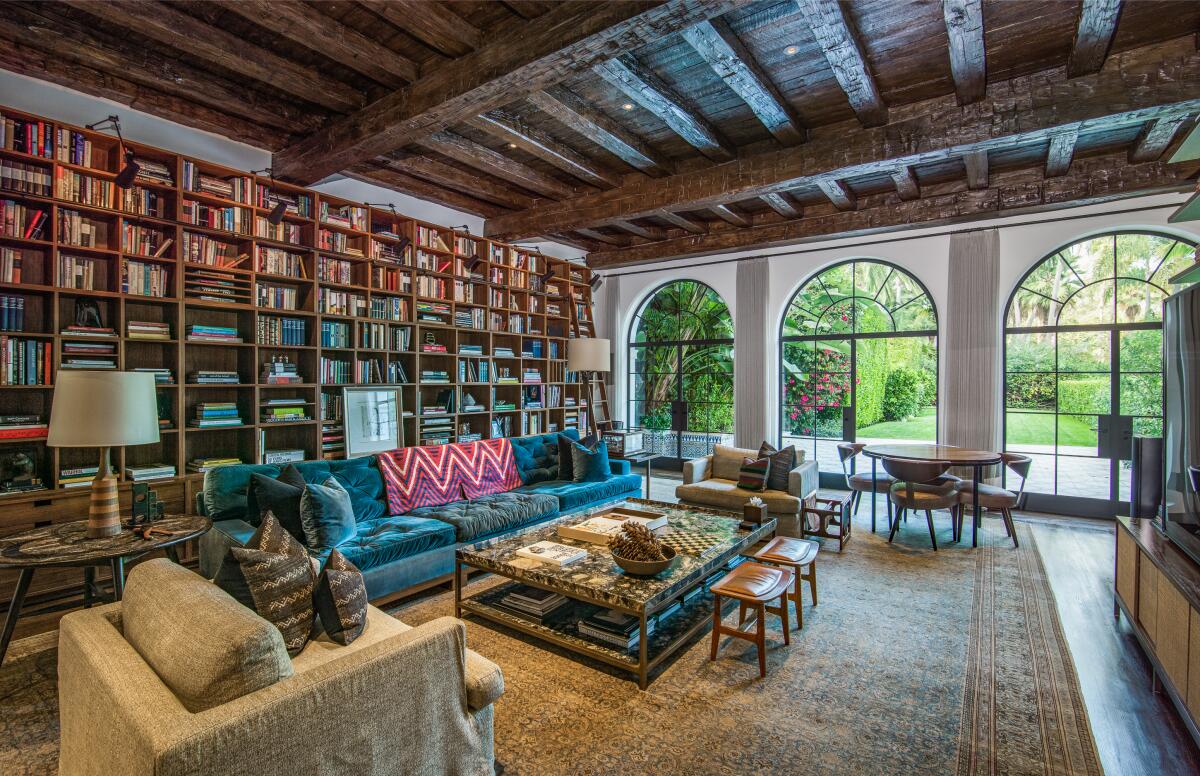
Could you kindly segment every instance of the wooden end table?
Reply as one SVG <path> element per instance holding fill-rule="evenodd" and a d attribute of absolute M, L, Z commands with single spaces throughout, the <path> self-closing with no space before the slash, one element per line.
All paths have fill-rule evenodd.
<path fill-rule="evenodd" d="M 171 533 L 142 539 L 127 528 L 115 536 L 92 539 L 86 537 L 86 520 L 44 526 L 19 532 L 0 538 L 0 569 L 20 570 L 20 575 L 0 638 L 0 664 L 2 664 L 35 571 L 39 568 L 60 568 L 79 567 L 84 569 L 84 589 L 83 606 L 88 607 L 97 601 L 122 600 L 125 563 L 160 549 L 165 551 L 171 560 L 178 562 L 177 545 L 199 537 L 212 528 L 212 521 L 205 517 L 185 515 L 169 515 L 152 523 L 153 528 Z M 113 589 L 111 596 L 102 592 L 95 582 L 95 568 L 107 565 L 112 571 Z"/>

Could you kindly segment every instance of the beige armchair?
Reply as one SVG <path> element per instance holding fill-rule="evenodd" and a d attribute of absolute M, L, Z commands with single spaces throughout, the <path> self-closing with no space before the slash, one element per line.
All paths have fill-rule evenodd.
<path fill-rule="evenodd" d="M 681 502 L 738 512 L 752 496 L 757 495 L 766 503 L 769 513 L 778 519 L 778 534 L 800 536 L 799 518 L 802 504 L 814 497 L 818 489 L 819 469 L 816 461 L 802 461 L 790 471 L 787 492 L 769 489 L 757 494 L 737 487 L 738 474 L 744 457 L 756 458 L 758 451 L 717 445 L 711 455 L 686 461 L 683 468 L 683 484 L 677 486 L 675 495 Z M 804 451 L 798 451 L 802 460 Z"/>
<path fill-rule="evenodd" d="M 69 614 L 62 619 L 59 638 L 60 772 L 63 776 L 141 774 L 245 774 L 291 776 L 298 774 L 493 774 L 493 702 L 503 693 L 503 680 L 498 666 L 465 648 L 465 624 L 448 616 L 411 628 L 372 606 L 364 634 L 347 647 L 317 639 L 290 660 L 275 628 L 200 576 L 164 560 L 142 563 L 131 571 L 124 602 Z M 126 618 L 138 618 L 133 645 L 125 636 L 131 624 Z M 240 681 L 266 685 L 239 695 Z M 182 645 L 189 654 L 171 657 Z"/>

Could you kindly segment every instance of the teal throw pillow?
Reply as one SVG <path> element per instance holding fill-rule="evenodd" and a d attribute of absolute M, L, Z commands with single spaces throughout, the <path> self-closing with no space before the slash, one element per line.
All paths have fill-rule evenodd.
<path fill-rule="evenodd" d="M 590 448 L 578 443 L 572 442 L 573 476 L 573 482 L 604 482 L 611 476 L 607 446 L 602 443 L 597 444 Z"/>
<path fill-rule="evenodd" d="M 350 496 L 344 487 L 334 478 L 330 476 L 322 485 L 311 484 L 307 485 L 301 498 L 300 515 L 308 547 L 317 550 L 336 547 L 352 539 L 356 534 L 356 524 Z"/>

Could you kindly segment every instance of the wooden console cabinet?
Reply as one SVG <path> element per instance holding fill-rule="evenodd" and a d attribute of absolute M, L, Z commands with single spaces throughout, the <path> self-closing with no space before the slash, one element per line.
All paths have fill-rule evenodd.
<path fill-rule="evenodd" d="M 1167 539 L 1150 520 L 1120 517 L 1116 533 L 1115 616 L 1123 612 L 1152 664 L 1155 679 L 1171 699 L 1194 739 L 1200 744 L 1200 567 Z"/>

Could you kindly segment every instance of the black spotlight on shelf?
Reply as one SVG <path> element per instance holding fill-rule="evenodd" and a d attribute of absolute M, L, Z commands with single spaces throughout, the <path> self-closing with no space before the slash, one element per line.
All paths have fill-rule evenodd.
<path fill-rule="evenodd" d="M 465 224 L 460 226 L 451 227 L 452 230 L 457 232 L 462 231 L 471 235 L 470 226 Z"/>
<path fill-rule="evenodd" d="M 87 125 L 86 128 L 92 130 L 104 130 L 111 129 L 115 131 L 119 141 L 124 161 L 124 165 L 115 178 L 113 183 L 120 188 L 129 188 L 133 183 L 140 169 L 140 165 L 136 162 L 134 151 L 126 148 L 121 131 L 118 115 L 110 115 L 104 120 Z"/>
<path fill-rule="evenodd" d="M 371 207 L 386 208 L 396 217 L 400 217 L 400 216 L 394 203 L 382 203 L 366 202 L 365 204 Z"/>
<path fill-rule="evenodd" d="M 287 204 L 286 202 L 274 196 L 274 191 L 276 183 L 273 176 L 273 168 L 270 167 L 260 170 L 251 171 L 256 174 L 267 174 L 270 181 L 270 191 L 269 198 L 275 198 L 276 203 L 268 215 L 266 220 L 272 225 L 277 225 L 281 223 L 286 212 Z"/>
<path fill-rule="evenodd" d="M 589 282 L 589 286 L 593 292 L 599 290 L 603 284 L 604 279 L 602 275 L 596 274 L 592 278 Z"/>

